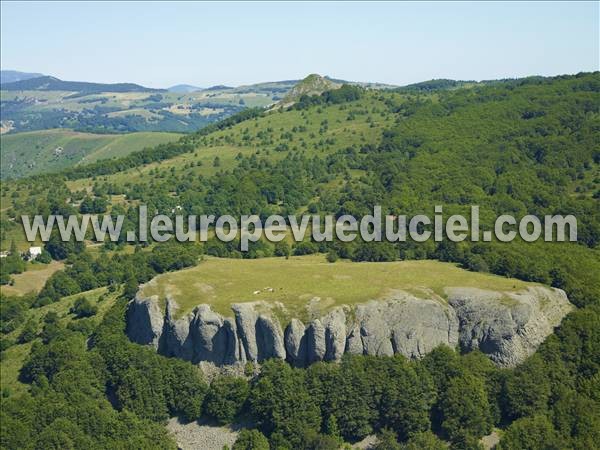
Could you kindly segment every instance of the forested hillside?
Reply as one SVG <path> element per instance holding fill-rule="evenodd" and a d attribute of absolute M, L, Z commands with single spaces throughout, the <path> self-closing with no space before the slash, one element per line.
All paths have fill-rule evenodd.
<path fill-rule="evenodd" d="M 600 73 L 548 78 L 533 78 L 438 89 L 376 91 L 348 85 L 315 96 L 301 95 L 293 105 L 277 110 L 249 109 L 178 140 L 120 158 L 71 168 L 56 175 L 2 182 L 1 249 L 25 246 L 18 218 L 22 214 L 126 213 L 125 230 L 135 229 L 138 203 L 165 214 L 258 214 L 262 217 L 275 213 L 368 214 L 374 204 L 383 205 L 384 214 L 433 214 L 434 205 L 443 205 L 446 217 L 480 204 L 482 229 L 489 230 L 498 214 L 574 214 L 578 220 L 578 243 L 474 242 L 377 243 L 353 242 L 253 243 L 248 253 L 239 251 L 239 242 L 177 243 L 62 243 L 55 235 L 46 246 L 43 261 L 60 260 L 66 267 L 50 275 L 41 291 L 20 297 L 2 296 L 2 423 L 1 445 L 5 448 L 175 447 L 161 423 L 174 414 L 191 421 L 203 415 L 228 424 L 242 417 L 257 430 L 242 432 L 235 448 L 334 449 L 372 434 L 380 434 L 379 448 L 478 449 L 480 438 L 498 428 L 501 449 L 595 449 L 600 438 L 600 137 Z M 267 361 L 261 368 L 247 367 L 245 377 L 218 377 L 209 385 L 196 367 L 131 343 L 125 336 L 125 307 L 140 285 L 158 274 L 202 263 L 201 255 L 235 258 L 281 257 L 326 252 L 329 260 L 388 261 L 403 259 L 435 259 L 454 262 L 472 271 L 493 273 L 562 288 L 577 308 L 531 358 L 515 369 L 500 369 L 478 352 L 465 353 L 442 347 L 417 362 L 395 357 L 346 356 L 341 364 L 319 363 L 300 370 L 279 361 Z M 8 256 L 2 264 L 2 283 L 7 283 L 33 264 Z"/>

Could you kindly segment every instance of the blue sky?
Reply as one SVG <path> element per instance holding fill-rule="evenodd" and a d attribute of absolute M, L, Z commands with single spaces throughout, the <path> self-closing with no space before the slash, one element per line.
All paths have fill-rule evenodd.
<path fill-rule="evenodd" d="M 182 82 L 205 87 L 216 84 L 238 85 L 263 81 L 300 78 L 314 72 L 348 80 L 385 82 L 400 85 L 434 78 L 481 79 L 572 73 L 599 69 L 599 33 L 600 11 L 598 2 L 518 2 L 344 3 L 340 2 L 322 3 L 193 3 L 189 2 L 147 3 L 1 2 L 1 65 L 3 69 L 41 72 L 64 79 L 104 82 L 134 82 L 153 87 L 165 87 Z"/>

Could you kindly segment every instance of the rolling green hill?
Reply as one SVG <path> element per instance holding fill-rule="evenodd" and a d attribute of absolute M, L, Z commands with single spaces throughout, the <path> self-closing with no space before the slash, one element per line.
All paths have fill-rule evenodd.
<path fill-rule="evenodd" d="M 67 128 L 81 131 L 107 133 L 111 132 L 158 131 L 183 132 L 194 131 L 249 107 L 264 107 L 279 101 L 296 82 L 289 81 L 266 83 L 236 87 L 216 86 L 208 89 L 174 90 L 153 90 L 129 83 L 107 84 L 62 81 L 52 77 L 41 77 L 3 84 L 0 93 L 0 105 L 2 109 L 1 133 L 5 133 L 57 128 Z"/>
<path fill-rule="evenodd" d="M 133 91 L 122 92 L 102 91 L 83 92 L 67 90 L 1 90 L 0 95 L 0 105 L 2 109 L 2 133 L 29 131 L 58 128 L 67 128 L 81 131 L 103 133 L 150 131 L 190 132 L 227 117 L 248 107 L 268 105 L 276 101 L 271 94 L 260 92 L 201 91 L 189 93 Z"/>
<path fill-rule="evenodd" d="M 467 213 L 470 204 L 481 205 L 483 230 L 492 228 L 494 216 L 511 213 L 519 217 L 529 214 L 550 215 L 569 211 L 578 215 L 579 244 L 499 245 L 464 242 L 449 255 L 435 243 L 385 246 L 373 253 L 357 244 L 338 249 L 348 258 L 363 259 L 445 257 L 474 268 L 549 284 L 559 273 L 552 266 L 559 263 L 569 273 L 578 272 L 586 263 L 585 250 L 592 261 L 596 259 L 600 234 L 597 201 L 600 182 L 596 130 L 598 119 L 598 73 L 571 76 L 514 80 L 428 94 L 343 88 L 307 97 L 290 107 L 272 111 L 251 110 L 175 142 L 130 155 L 119 160 L 80 165 L 64 172 L 65 182 L 58 197 L 85 189 L 116 203 L 121 208 L 134 208 L 140 201 L 161 212 L 181 206 L 184 212 L 235 215 L 310 212 L 365 215 L 373 204 L 382 204 L 385 213 L 431 214 L 434 204 L 444 204 L 444 214 Z M 31 200 L 26 193 L 36 189 L 33 180 L 26 180 L 13 201 L 17 209 Z M 586 281 L 577 296 L 586 297 L 580 292 L 597 289 L 596 283 Z M 517 254 L 519 261 L 507 265 L 505 259 Z M 558 285 L 574 281 L 568 277 L 556 281 Z M 12 187 L 5 187 L 5 199 L 11 195 Z M 589 272 L 578 274 L 589 281 Z M 259 249 L 263 256 L 273 250 Z M 235 254 L 234 247 L 222 252 Z"/>
<path fill-rule="evenodd" d="M 263 215 L 309 211 L 323 213 L 363 215 L 377 203 L 388 213 L 431 214 L 434 204 L 443 204 L 445 214 L 466 213 L 471 204 L 481 205 L 483 229 L 490 229 L 495 215 L 511 213 L 519 217 L 527 214 L 546 215 L 571 211 L 578 215 L 579 244 L 525 246 L 517 243 L 497 247 L 491 242 L 488 256 L 479 253 L 478 243 L 463 243 L 451 256 L 456 262 L 534 281 L 551 282 L 552 258 L 571 253 L 577 262 L 564 269 L 577 272 L 586 248 L 595 248 L 600 241 L 597 198 L 600 181 L 595 131 L 597 124 L 598 73 L 566 77 L 524 79 L 425 94 L 372 90 L 346 91 L 339 89 L 307 98 L 286 109 L 253 113 L 185 137 L 181 141 L 114 161 L 79 166 L 65 173 L 68 191 L 92 190 L 98 195 L 119 195 L 119 207 L 134 207 L 139 201 L 164 212 L 181 205 L 185 212 L 238 215 L 252 213 Z M 436 244 L 430 243 L 417 247 L 398 245 L 372 255 L 355 245 L 340 251 L 353 258 L 437 257 Z M 526 254 L 516 266 L 505 266 L 503 261 L 491 258 L 497 252 Z M 597 250 L 590 250 L 590 259 L 597 259 Z M 536 264 L 524 263 L 530 258 L 536 258 Z M 541 252 L 553 257 L 538 259 Z M 596 290 L 593 282 L 584 288 Z"/>
<path fill-rule="evenodd" d="M 0 137 L 1 149 L 0 157 L 1 164 L 0 179 L 23 177 L 41 173 L 55 172 L 62 169 L 80 164 L 85 164 L 108 158 L 121 157 L 148 147 L 177 140 L 181 136 L 174 133 L 163 133 L 143 132 L 120 135 L 104 135 L 76 132 L 68 130 L 47 130 L 4 135 Z"/>
<path fill-rule="evenodd" d="M 0 106 L 2 110 L 1 133 L 6 133 L 58 128 L 67 128 L 79 131 L 102 133 L 148 131 L 192 132 L 228 117 L 247 108 L 271 106 L 279 102 L 298 84 L 288 103 L 292 103 L 294 98 L 304 94 L 317 94 L 346 82 L 336 81 L 315 74 L 302 81 L 294 80 L 274 81 L 234 87 L 219 85 L 203 89 L 185 85 L 176 86 L 168 90 L 153 90 L 129 83 L 107 84 L 62 81 L 52 77 L 40 77 L 4 84 L 0 93 Z M 392 86 L 376 83 L 347 83 L 386 90 Z"/>
<path fill-rule="evenodd" d="M 482 230 L 491 230 L 496 216 L 575 214 L 578 220 L 578 243 L 498 241 L 352 242 L 252 243 L 248 252 L 240 252 L 239 241 L 195 243 L 62 243 L 55 239 L 45 247 L 51 257 L 64 262 L 64 269 L 37 275 L 47 281 L 37 294 L 2 298 L 2 357 L 3 409 L 8 448 L 25 448 L 37 434 L 45 444 L 57 435 L 95 436 L 112 425 L 125 423 L 127 435 L 142 435 L 131 418 L 141 417 L 159 422 L 176 415 L 194 422 L 205 410 L 221 378 L 217 376 L 210 388 L 199 381 L 197 368 L 177 358 L 165 358 L 126 339 L 126 304 L 146 282 L 145 294 L 173 294 L 185 309 L 208 298 L 219 308 L 246 296 L 285 301 L 298 310 L 317 292 L 337 303 L 380 296 L 385 288 L 438 289 L 446 284 L 516 288 L 532 282 L 563 289 L 576 308 L 532 356 L 514 369 L 498 369 L 482 354 L 439 347 L 420 360 L 354 355 L 337 364 L 317 363 L 306 369 L 294 369 L 280 360 L 243 368 L 250 379 L 239 378 L 244 393 L 231 400 L 232 416 L 251 420 L 278 448 L 338 448 L 339 440 L 321 447 L 305 444 L 305 438 L 331 432 L 353 442 L 389 427 L 394 449 L 397 437 L 419 448 L 479 448 L 480 439 L 497 427 L 503 443 L 535 435 L 532 448 L 594 448 L 599 431 L 600 317 L 600 154 L 600 72 L 545 78 L 539 77 L 462 86 L 437 80 L 414 89 L 376 91 L 353 86 L 301 96 L 291 106 L 274 110 L 248 109 L 175 141 L 102 162 L 90 143 L 89 164 L 77 164 L 49 176 L 38 175 L 1 183 L 0 247 L 22 246 L 19 214 L 81 214 L 83 205 L 125 215 L 124 230 L 136 229 L 138 204 L 163 214 L 275 214 L 366 215 L 378 203 L 386 214 L 433 214 L 434 205 L 443 205 L 444 218 L 479 204 Z M 23 276 L 13 256 L 2 265 L 2 282 L 22 291 Z M 70 309 L 83 296 L 100 309 L 95 317 L 76 319 Z M 465 339 L 488 335 L 489 323 L 487 315 Z M 78 446 L 115 447 L 111 434 Z M 131 447 L 162 447 L 159 434 L 148 435 L 153 444 L 137 440 Z M 109 154 L 107 142 L 96 141 L 94 148 Z M 39 425 L 39 410 L 55 414 Z M 65 410 L 76 427 L 64 428 Z M 106 398 L 118 402 L 118 417 Z M 518 332 L 532 333 L 526 324 Z M 501 448 L 524 448 L 523 443 Z"/>

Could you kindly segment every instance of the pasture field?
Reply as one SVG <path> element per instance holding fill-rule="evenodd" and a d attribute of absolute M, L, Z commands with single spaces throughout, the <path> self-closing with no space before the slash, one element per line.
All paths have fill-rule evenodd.
<path fill-rule="evenodd" d="M 333 263 L 327 262 L 323 254 L 284 258 L 234 259 L 207 258 L 197 266 L 179 271 L 160 275 L 141 287 L 141 296 L 158 295 L 163 301 L 167 295 L 171 295 L 180 306 L 178 313 L 182 315 L 202 303 L 210 304 L 215 311 L 228 316 L 232 315 L 230 304 L 240 302 L 264 301 L 270 303 L 280 302 L 290 317 L 306 318 L 308 306 L 324 311 L 334 306 L 358 304 L 369 300 L 385 298 L 395 290 L 404 290 L 419 296 L 434 294 L 444 299 L 444 289 L 452 287 L 472 287 L 507 292 L 523 289 L 532 284 L 517 280 L 494 275 L 466 271 L 453 264 L 430 260 L 421 260 L 386 262 L 351 262 L 343 259 Z"/>
<path fill-rule="evenodd" d="M 0 138 L 1 147 L 0 160 L 1 164 L 0 175 L 1 179 L 22 177 L 42 173 L 52 172 L 76 165 L 89 163 L 108 158 L 121 157 L 144 148 L 177 140 L 182 135 L 175 133 L 153 132 L 141 132 L 122 135 L 118 134 L 98 134 L 77 132 L 64 129 L 47 130 L 19 133 L 4 135 Z"/>
<path fill-rule="evenodd" d="M 42 288 L 47 280 L 54 273 L 64 267 L 64 263 L 56 261 L 53 261 L 48 264 L 32 263 L 27 263 L 27 270 L 20 274 L 11 275 L 14 281 L 14 285 L 4 285 L 0 287 L 0 293 L 8 295 L 22 295 L 33 292 L 39 292 Z"/>

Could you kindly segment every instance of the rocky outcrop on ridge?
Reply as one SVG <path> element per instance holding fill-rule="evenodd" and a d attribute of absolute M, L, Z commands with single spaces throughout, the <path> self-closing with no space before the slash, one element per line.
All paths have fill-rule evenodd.
<path fill-rule="evenodd" d="M 343 85 L 334 82 L 329 79 L 318 74 L 310 74 L 291 88 L 282 100 L 274 106 L 277 108 L 286 108 L 292 105 L 299 100 L 302 96 L 307 95 L 307 96 L 318 95 L 326 91 L 336 89 Z"/>
<path fill-rule="evenodd" d="M 384 299 L 370 301 L 353 307 L 339 306 L 305 324 L 293 318 L 284 329 L 266 305 L 255 302 L 232 304 L 233 317 L 225 317 L 213 311 L 209 305 L 199 305 L 190 313 L 177 318 L 177 303 L 169 297 L 162 311 L 158 297 L 136 298 L 129 305 L 127 316 L 127 334 L 132 341 L 153 347 L 161 354 L 177 357 L 197 363 L 205 361 L 221 366 L 258 362 L 271 358 L 285 359 L 295 366 L 303 367 L 317 361 L 339 361 L 344 353 L 389 356 L 398 353 L 412 359 L 421 357 L 442 344 L 467 350 L 479 349 L 500 366 L 512 367 L 532 354 L 572 308 L 563 290 L 539 286 L 516 292 L 499 292 L 470 288 L 447 288 L 445 299 L 429 292 L 422 299 L 403 291 L 395 291 Z"/>

